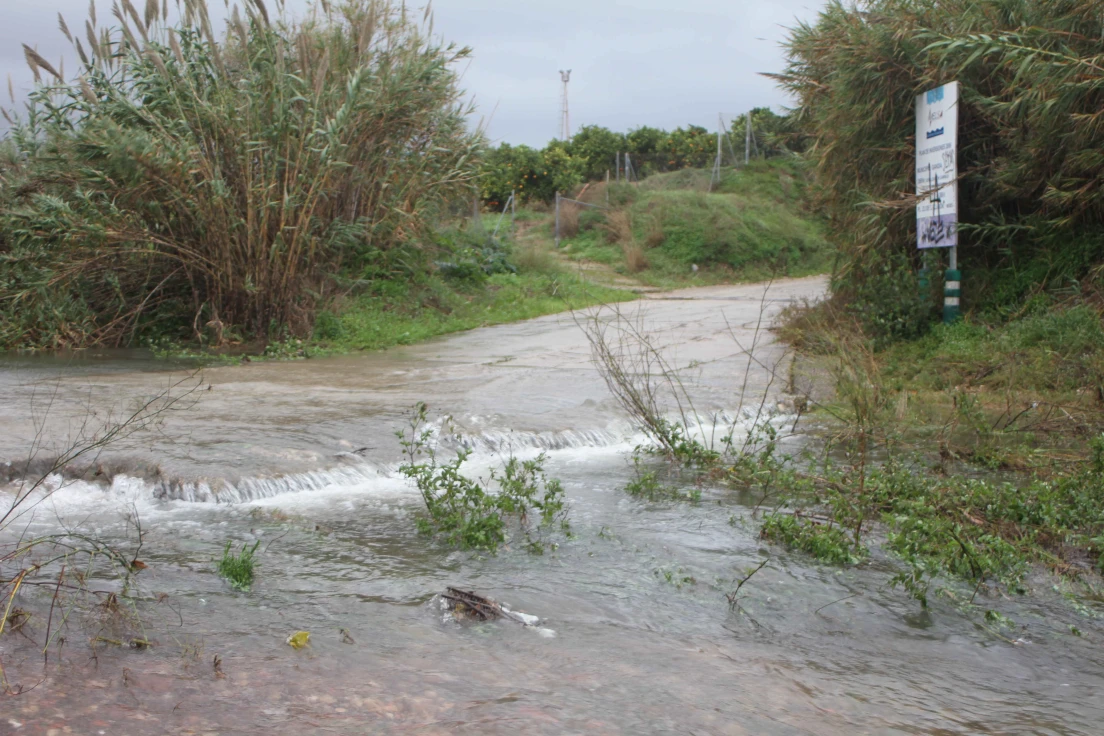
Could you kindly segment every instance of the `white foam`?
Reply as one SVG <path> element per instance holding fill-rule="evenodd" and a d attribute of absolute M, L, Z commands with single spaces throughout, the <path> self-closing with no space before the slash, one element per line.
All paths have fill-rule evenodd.
<path fill-rule="evenodd" d="M 302 507 L 314 504 L 332 504 L 370 497 L 382 500 L 416 496 L 414 484 L 398 472 L 399 463 L 378 466 L 358 458 L 358 463 L 273 477 L 249 477 L 234 481 L 221 479 L 178 481 L 153 481 L 122 475 L 115 476 L 110 484 L 84 481 L 65 481 L 59 476 L 51 476 L 43 486 L 44 510 L 60 518 L 134 508 L 144 517 L 200 504 L 227 504 L 261 506 Z M 625 422 L 603 429 L 548 432 L 516 432 L 490 429 L 455 437 L 441 437 L 439 446 L 443 456 L 461 448 L 471 450 L 463 471 L 471 477 L 487 478 L 509 454 L 526 461 L 544 453 L 556 464 L 589 463 L 599 458 L 623 455 L 649 440 Z M 720 446 L 720 438 L 732 432 L 738 443 L 756 421 L 750 410 L 731 415 L 722 413 L 689 422 L 688 435 L 698 440 Z M 793 418 L 778 414 L 769 420 L 780 428 Z M 440 436 L 440 423 L 430 429 Z"/>

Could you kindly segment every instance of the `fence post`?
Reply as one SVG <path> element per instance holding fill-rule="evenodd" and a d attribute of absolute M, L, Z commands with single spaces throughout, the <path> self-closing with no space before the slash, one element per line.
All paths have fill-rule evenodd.
<path fill-rule="evenodd" d="M 497 220 L 494 230 L 492 234 L 492 238 L 496 238 L 503 220 L 506 214 L 511 208 L 513 204 L 515 195 L 512 193 L 505 206 L 501 214 Z"/>
<path fill-rule="evenodd" d="M 607 169 L 605 180 L 606 186 L 605 194 L 607 205 L 608 207 L 610 200 L 609 188 L 610 178 L 610 171 Z"/>
<path fill-rule="evenodd" d="M 516 235 L 516 190 L 513 190 L 511 197 L 511 228 L 512 234 Z"/>
<path fill-rule="evenodd" d="M 560 203 L 561 195 L 557 190 L 556 194 L 555 207 L 555 246 L 558 250 L 560 246 Z"/>
<path fill-rule="evenodd" d="M 615 166 L 616 170 L 616 183 L 620 184 L 621 174 L 621 153 L 617 151 L 616 158 L 616 162 Z"/>
<path fill-rule="evenodd" d="M 745 153 L 745 165 L 749 164 L 750 160 L 750 156 L 752 135 L 752 125 L 751 112 L 749 111 L 746 115 Z"/>

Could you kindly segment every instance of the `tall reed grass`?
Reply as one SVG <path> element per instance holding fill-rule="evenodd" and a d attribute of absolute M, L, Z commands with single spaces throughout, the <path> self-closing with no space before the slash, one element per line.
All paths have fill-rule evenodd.
<path fill-rule="evenodd" d="M 40 81 L 23 113 L 12 117 L 10 141 L 0 164 L 0 307 L 0 346 L 125 344 L 152 333 L 221 341 L 225 335 L 258 336 L 309 331 L 315 309 L 345 276 L 343 286 L 399 276 L 427 260 L 419 251 L 429 222 L 450 203 L 471 193 L 482 136 L 468 126 L 469 109 L 457 84 L 457 65 L 470 51 L 435 39 L 430 12 L 415 14 L 392 0 L 319 1 L 301 21 L 288 18 L 280 0 L 270 9 L 260 0 L 232 8 L 224 37 L 218 37 L 204 0 L 177 0 L 176 8 L 151 0 L 140 9 L 129 0 L 119 0 L 109 26 L 93 12 L 82 28 L 59 21 L 81 65 L 71 78 L 27 46 L 26 59 Z"/>
<path fill-rule="evenodd" d="M 934 298 L 920 292 L 914 274 L 922 259 L 916 248 L 914 209 L 914 99 L 920 92 L 954 80 L 961 82 L 959 171 L 961 238 L 960 258 L 967 281 L 966 306 L 1011 313 L 1020 308 L 1024 296 L 1045 289 L 1080 289 L 1104 255 L 1104 19 L 1098 0 L 831 0 L 814 23 L 797 25 L 788 41 L 788 68 L 775 78 L 796 98 L 798 126 L 810 135 L 821 204 L 829 216 L 831 235 L 842 255 L 834 286 L 859 310 L 868 326 L 883 334 L 909 336 L 929 317 Z"/>

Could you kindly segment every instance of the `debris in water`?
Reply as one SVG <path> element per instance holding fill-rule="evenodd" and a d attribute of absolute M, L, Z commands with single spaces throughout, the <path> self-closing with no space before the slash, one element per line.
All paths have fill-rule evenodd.
<path fill-rule="evenodd" d="M 308 644 L 310 635 L 309 632 L 303 631 L 298 631 L 288 637 L 287 642 L 288 645 L 297 650 L 301 649 Z"/>
<path fill-rule="evenodd" d="M 448 607 L 457 618 L 468 618 L 482 621 L 493 620 L 504 615 L 504 611 L 495 601 L 472 592 L 463 591 L 449 586 L 446 593 L 442 596 Z"/>
<path fill-rule="evenodd" d="M 549 629 L 540 628 L 535 626 L 541 621 L 539 617 L 527 613 L 511 611 L 508 607 L 493 600 L 470 591 L 465 591 L 448 586 L 446 593 L 442 597 L 448 609 L 456 618 L 483 621 L 493 620 L 503 617 L 521 624 L 528 628 L 535 628 L 542 637 L 555 637 L 555 632 Z"/>

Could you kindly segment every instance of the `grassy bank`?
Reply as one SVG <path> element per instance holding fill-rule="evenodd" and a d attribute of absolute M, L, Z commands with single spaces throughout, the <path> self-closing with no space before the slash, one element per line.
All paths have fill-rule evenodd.
<path fill-rule="evenodd" d="M 1098 607 L 1104 531 L 1104 439 L 1104 373 L 1102 169 L 1099 93 L 1102 20 L 1092 3 L 1073 0 L 1008 3 L 997 0 L 871 0 L 859 4 L 829 3 L 813 22 L 796 26 L 787 42 L 788 66 L 777 78 L 798 102 L 792 119 L 801 129 L 834 262 L 831 297 L 820 305 L 790 311 L 780 332 L 798 352 L 788 379 L 796 404 L 812 408 L 814 451 L 782 463 L 773 455 L 753 459 L 758 473 L 728 479 L 759 490 L 770 508 L 763 535 L 837 565 L 888 556 L 899 571 L 891 579 L 926 605 L 931 588 L 964 599 L 1025 591 L 1034 568 L 1045 567 Z M 952 80 L 961 84 L 962 137 L 954 170 L 959 189 L 959 252 L 964 320 L 951 326 L 940 325 L 941 275 L 948 261 L 942 251 L 918 251 L 915 212 L 915 96 Z"/>
<path fill-rule="evenodd" d="M 644 472 L 625 489 L 634 496 L 692 501 L 703 483 L 738 489 L 742 504 L 751 507 L 766 541 L 833 566 L 868 566 L 927 608 L 937 596 L 970 613 L 997 618 L 1000 598 L 1058 587 L 1078 614 L 1104 615 L 1104 401 L 1100 389 L 1104 342 L 1100 314 L 1083 303 L 1054 304 L 1006 323 L 967 322 L 933 329 L 923 339 L 886 345 L 864 331 L 861 319 L 826 306 L 792 308 L 780 331 L 796 350 L 774 366 L 758 364 L 760 369 L 775 371 L 775 385 L 789 393 L 784 416 L 775 415 L 776 396 L 761 404 L 758 396 L 742 396 L 743 406 L 760 407 L 749 428 L 742 422 L 698 433 L 692 412 L 673 422 L 670 408 L 693 405 L 683 381 L 688 380 L 649 338 L 627 323 L 591 327 L 601 369 L 615 396 L 653 442 L 637 454 L 663 458 L 677 469 L 660 484 L 654 471 Z M 634 369 L 645 354 L 651 373 Z"/>
<path fill-rule="evenodd" d="M 226 332 L 221 343 L 162 340 L 147 343 L 159 356 L 192 358 L 204 362 L 235 363 L 254 358 L 292 359 L 380 349 L 411 344 L 460 331 L 523 320 L 601 304 L 628 301 L 638 297 L 632 290 L 610 287 L 571 271 L 549 253 L 550 243 L 513 244 L 507 236 L 493 238 L 480 223 L 465 222 L 437 231 L 433 241 L 436 257 L 445 259 L 400 279 L 376 280 L 359 291 L 329 298 L 314 319 L 314 332 L 306 339 L 286 333 L 264 342 Z"/>
<path fill-rule="evenodd" d="M 433 337 L 479 327 L 518 321 L 601 303 L 619 302 L 635 298 L 633 293 L 601 286 L 584 280 L 573 274 L 553 270 L 541 272 L 523 272 L 492 275 L 477 287 L 458 285 L 440 277 L 433 277 L 412 288 L 395 289 L 393 294 L 368 295 L 342 302 L 335 306 L 336 311 L 326 311 L 319 315 L 311 349 L 337 351 L 370 350 L 414 343 Z"/>
<path fill-rule="evenodd" d="M 59 22 L 79 61 L 78 74 L 67 77 L 27 46 L 26 57 L 38 82 L 0 147 L 0 348 L 40 349 L 125 346 L 164 340 L 217 345 L 229 340 L 310 336 L 316 314 L 334 295 L 375 282 L 407 279 L 427 269 L 439 250 L 431 245 L 435 225 L 468 208 L 485 140 L 469 123 L 456 65 L 470 53 L 430 33 L 428 18 L 414 16 L 393 0 L 353 0 L 341 3 L 319 2 L 300 17 L 250 4 L 218 35 L 203 3 L 148 5 L 143 18 L 127 3 L 102 30 L 92 9 L 87 23 L 88 49 Z"/>
<path fill-rule="evenodd" d="M 923 338 L 884 345 L 863 330 L 862 321 L 829 305 L 792 311 L 782 332 L 797 348 L 790 386 L 812 407 L 822 450 L 793 463 L 786 483 L 777 488 L 777 509 L 765 522 L 763 536 L 831 563 L 854 563 L 866 558 L 876 546 L 903 564 L 892 580 L 927 606 L 931 589 L 961 601 L 952 580 L 968 583 L 965 594 L 972 603 L 980 592 L 1026 593 L 1031 570 L 1040 566 L 1064 581 L 1091 606 L 1098 605 L 1104 546 L 1104 332 L 1099 311 L 1080 300 L 1040 306 L 1011 321 L 987 323 L 975 320 L 935 327 Z"/>
<path fill-rule="evenodd" d="M 763 280 L 778 276 L 800 276 L 827 271 L 830 265 L 830 249 L 822 234 L 822 222 L 809 208 L 806 193 L 806 172 L 801 162 L 793 157 L 754 161 L 749 167 L 724 171 L 720 184 L 710 187 L 711 171 L 690 169 L 650 177 L 637 185 L 597 185 L 584 195 L 586 201 L 611 208 L 607 210 L 585 209 L 567 203 L 561 213 L 564 253 L 571 259 L 599 262 L 650 285 L 661 287 Z"/>

